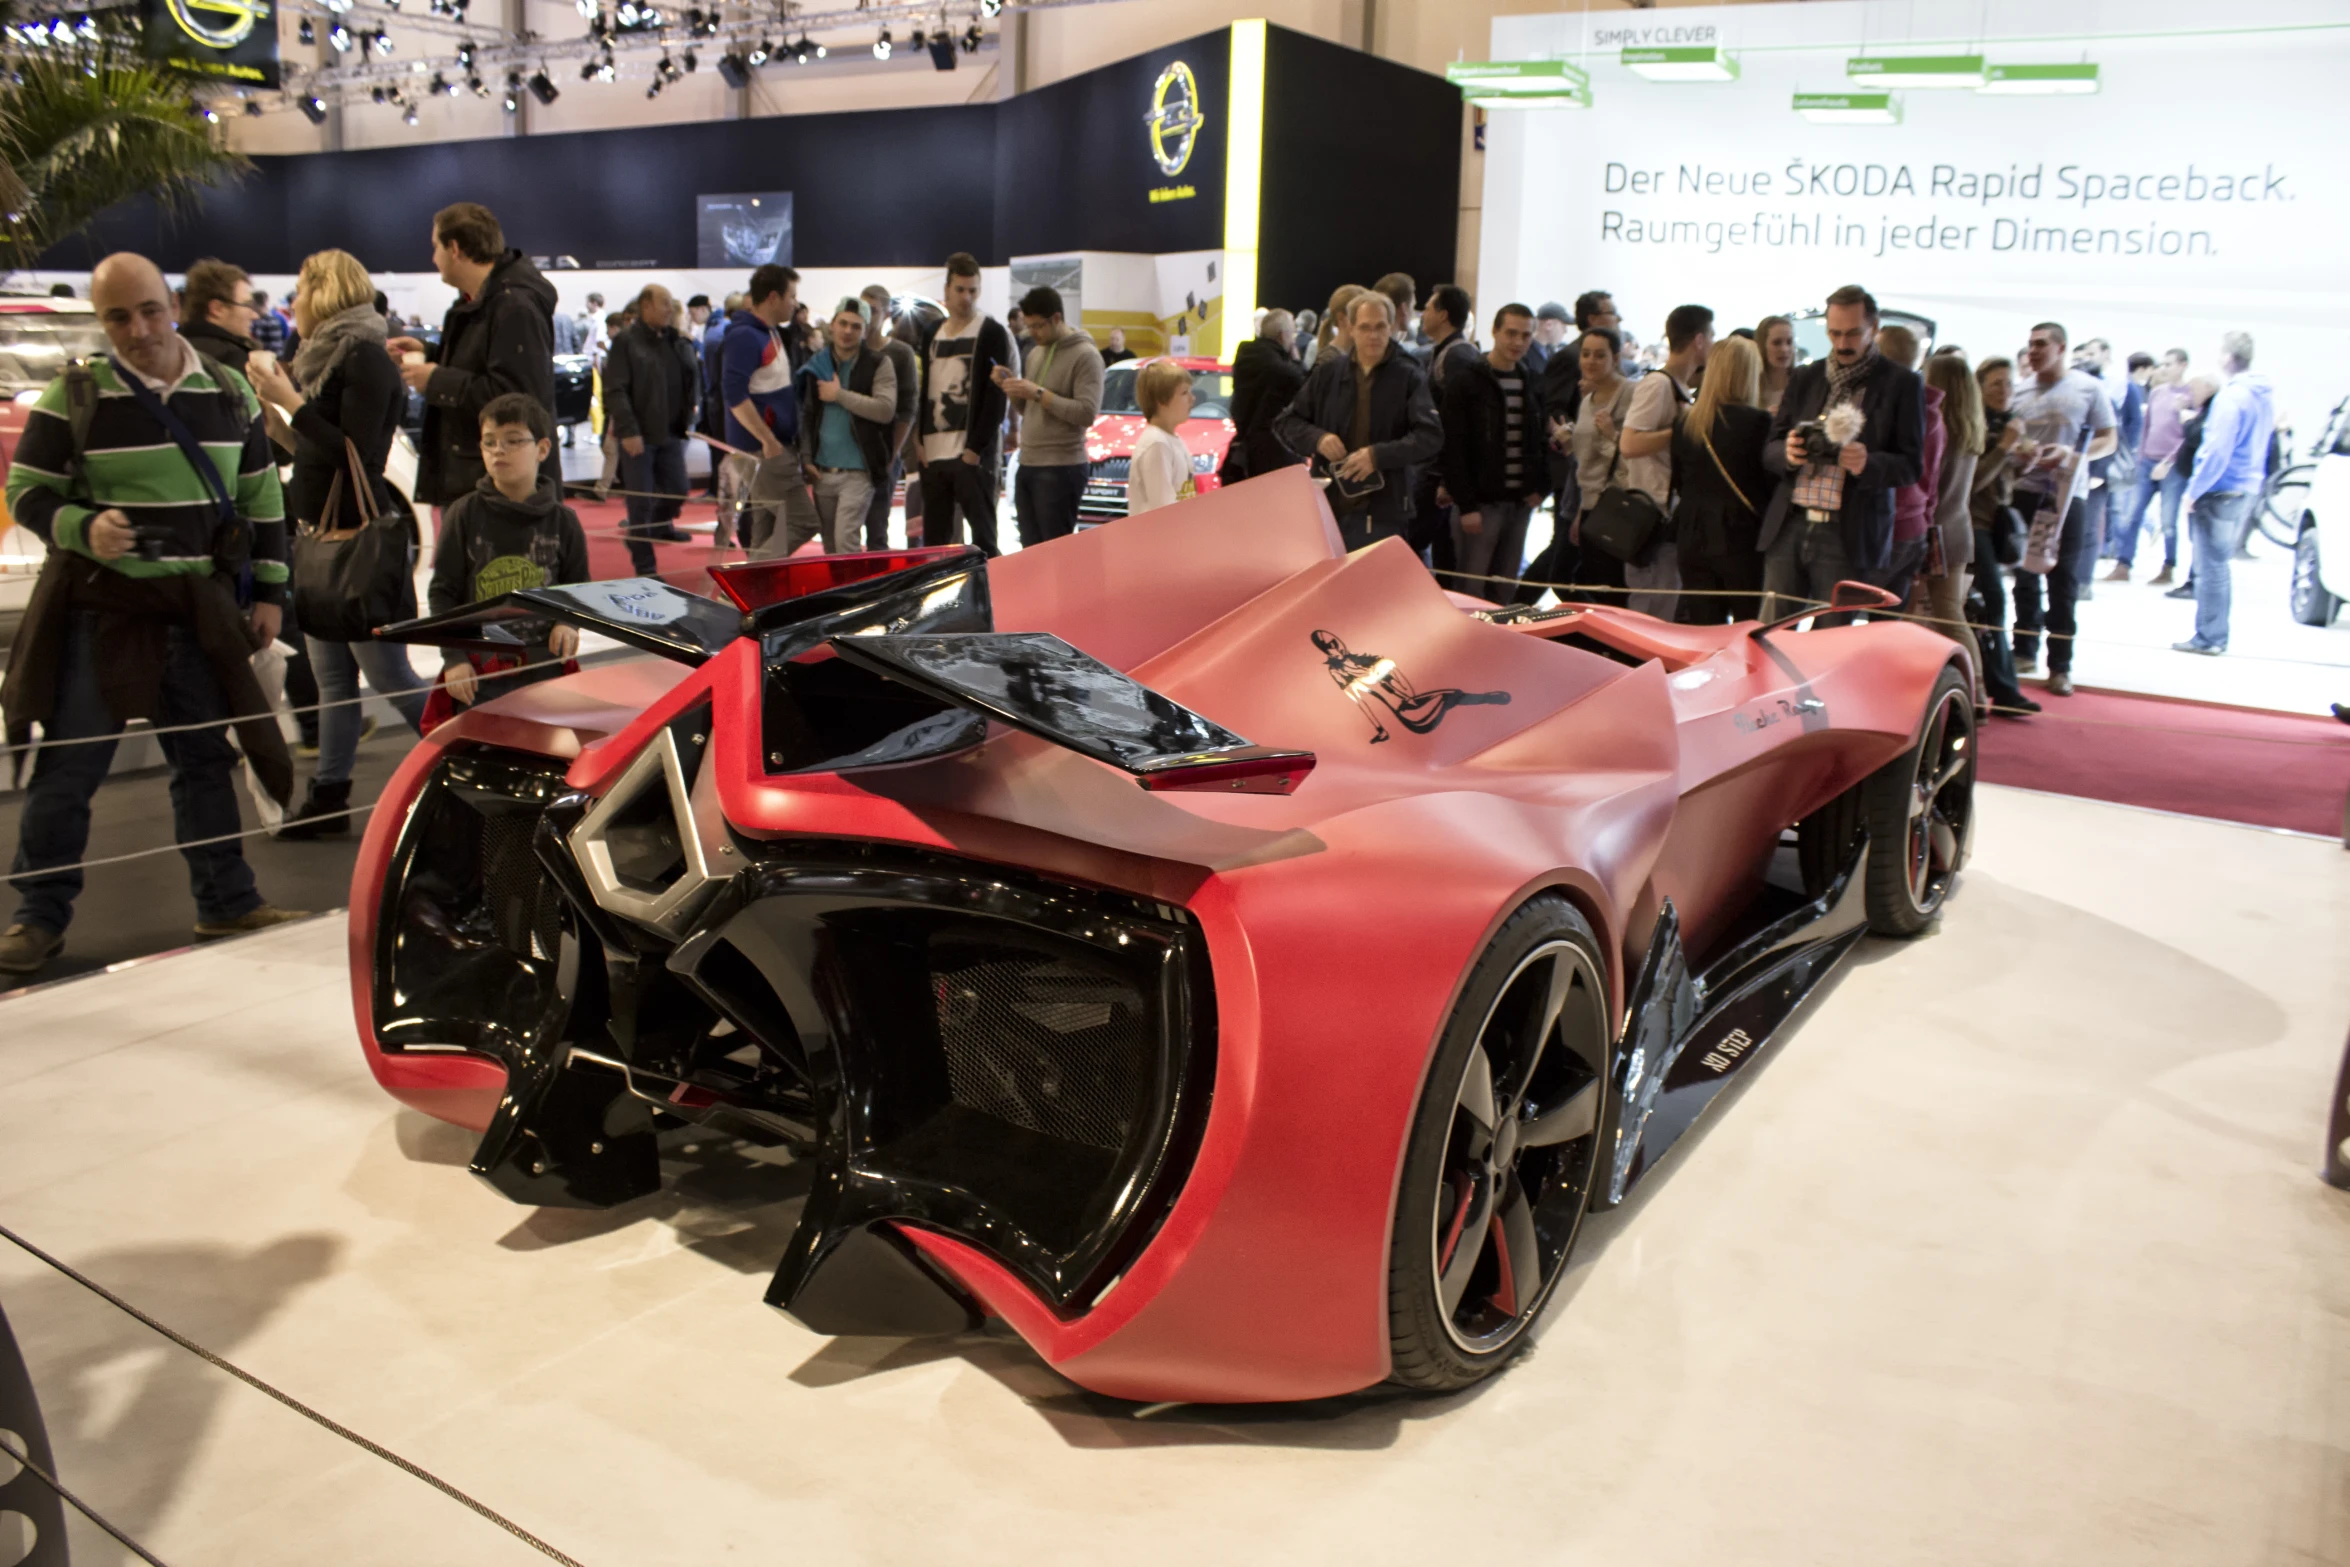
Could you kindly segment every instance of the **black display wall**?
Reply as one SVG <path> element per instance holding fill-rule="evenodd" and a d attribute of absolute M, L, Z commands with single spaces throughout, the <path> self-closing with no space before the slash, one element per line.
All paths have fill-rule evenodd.
<path fill-rule="evenodd" d="M 919 265 L 968 249 L 988 263 L 1082 249 L 1161 254 L 1223 246 L 1230 35 L 1221 29 L 997 104 L 765 118 L 257 158 L 255 175 L 168 221 L 149 203 L 126 204 L 43 260 L 51 268 L 84 268 L 109 250 L 136 249 L 176 272 L 205 255 L 232 259 L 255 273 L 290 273 L 316 249 L 347 248 L 373 270 L 428 269 L 430 215 L 453 200 L 480 200 L 499 215 L 510 242 L 537 256 L 570 256 L 586 267 L 695 265 L 697 192 L 791 190 L 794 200 L 796 266 Z M 1426 286 L 1450 277 L 1457 219 L 1459 94 L 1440 79 L 1275 27 L 1268 30 L 1259 298 L 1288 305 L 1320 302 L 1337 283 L 1405 269 Z M 1205 115 L 1180 173 L 1165 173 L 1148 133 L 1156 86 L 1176 60 L 1189 67 Z"/>
<path fill-rule="evenodd" d="M 1456 280 L 1462 102 L 1459 90 L 1441 78 L 1279 27 L 1268 28 L 1258 298 L 1267 305 L 1322 308 L 1333 290 L 1347 281 L 1367 285 L 1389 271 L 1403 271 L 1416 279 L 1423 303 L 1434 284 Z"/>

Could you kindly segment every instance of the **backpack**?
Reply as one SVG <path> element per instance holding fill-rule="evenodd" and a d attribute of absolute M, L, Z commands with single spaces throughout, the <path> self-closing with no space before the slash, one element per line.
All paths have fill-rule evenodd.
<path fill-rule="evenodd" d="M 61 375 L 65 388 L 67 419 L 71 436 L 71 454 L 68 464 L 68 479 L 79 487 L 85 478 L 83 457 L 98 402 L 97 380 L 89 361 L 79 358 L 68 361 Z M 234 426 L 240 445 L 249 435 L 253 420 L 253 409 L 232 390 L 242 377 L 233 380 L 227 367 L 196 349 L 200 369 L 229 395 L 233 412 Z"/>

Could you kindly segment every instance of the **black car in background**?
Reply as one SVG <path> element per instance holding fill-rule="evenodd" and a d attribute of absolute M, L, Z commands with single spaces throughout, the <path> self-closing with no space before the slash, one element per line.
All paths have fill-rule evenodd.
<path fill-rule="evenodd" d="M 594 372 L 591 358 L 583 354 L 554 356 L 555 406 L 552 412 L 559 431 L 567 426 L 589 424 L 594 400 Z M 410 390 L 402 423 L 412 441 L 421 440 L 425 403 L 421 392 Z M 441 336 L 438 327 L 404 328 L 405 334 L 413 337 L 435 349 Z"/>

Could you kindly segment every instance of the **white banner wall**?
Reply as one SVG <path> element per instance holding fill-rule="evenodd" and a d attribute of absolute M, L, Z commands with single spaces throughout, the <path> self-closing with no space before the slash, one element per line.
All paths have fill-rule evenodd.
<path fill-rule="evenodd" d="M 1507 17 L 1493 23 L 1494 59 L 1569 58 L 1591 73 L 1592 109 L 1490 113 L 1478 298 L 1483 314 L 1506 300 L 1569 302 L 1585 288 L 1612 289 L 1629 329 L 1646 342 L 1675 304 L 1697 301 L 1717 310 L 1718 330 L 1817 303 L 1835 285 L 1861 282 L 1886 306 L 1918 311 L 1974 358 L 2015 353 L 2035 320 L 2059 319 L 2076 342 L 2102 335 L 2120 352 L 2186 347 L 2198 368 L 2215 368 L 2218 334 L 2239 327 L 2257 335 L 2257 366 L 2279 382 L 2282 406 L 2307 436 L 2350 386 L 2350 9 L 2338 3 L 2230 5 L 2042 0 L 1880 5 L 1821 3 Z M 1792 110 L 1794 93 L 1848 90 L 1847 57 L 1966 52 L 2000 63 L 2097 62 L 2102 74 L 2097 95 L 2011 98 L 1961 90 L 1907 90 L 1900 125 L 1816 125 Z M 1649 83 L 1618 63 L 1623 46 L 1713 43 L 1737 56 L 1742 78 L 1726 83 Z"/>

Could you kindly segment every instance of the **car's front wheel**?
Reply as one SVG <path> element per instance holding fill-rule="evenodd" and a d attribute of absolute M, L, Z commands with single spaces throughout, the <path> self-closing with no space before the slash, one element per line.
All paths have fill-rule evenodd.
<path fill-rule="evenodd" d="M 2302 625 L 2323 627 L 2333 623 L 2342 601 L 2325 587 L 2321 571 L 2318 534 L 2314 519 L 2304 516 L 2294 547 L 2290 594 L 2290 610 L 2293 620 Z"/>
<path fill-rule="evenodd" d="M 1389 1289 L 1393 1381 L 1430 1392 L 1459 1389 L 1494 1373 L 1517 1351 L 1565 1269 L 1598 1172 L 1612 1029 L 1601 944 L 1586 919 L 1564 899 L 1546 895 L 1524 905 L 1504 924 L 1474 968 L 1432 1061 L 1407 1144 L 1391 1247 Z"/>
<path fill-rule="evenodd" d="M 1798 825 L 1799 860 L 1807 896 L 1821 896 L 1848 862 L 1864 826 L 1870 839 L 1864 900 L 1870 930 L 1880 935 L 1908 938 L 1925 930 L 1945 902 L 1970 843 L 1976 763 L 1975 713 L 1966 678 L 1955 665 L 1943 669 L 1927 701 L 1918 743 L 1819 809 Z"/>

